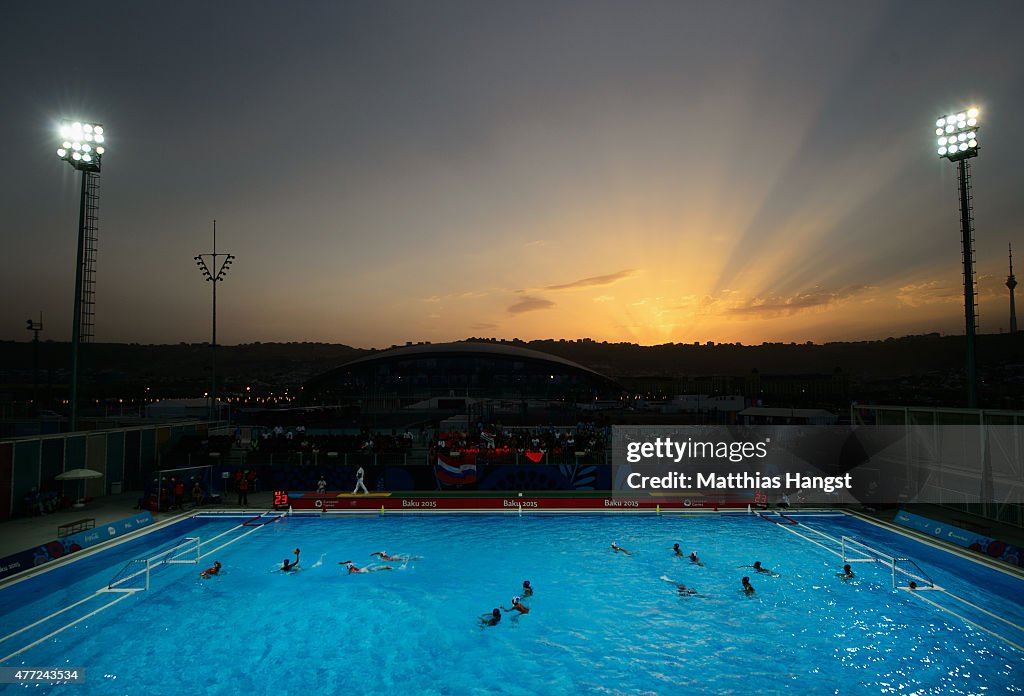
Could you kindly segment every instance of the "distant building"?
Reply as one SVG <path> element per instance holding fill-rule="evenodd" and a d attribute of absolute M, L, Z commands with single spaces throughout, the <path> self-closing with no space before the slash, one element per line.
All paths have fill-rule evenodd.
<path fill-rule="evenodd" d="M 193 420 L 206 420 L 209 414 L 210 402 L 205 398 L 195 398 L 191 399 L 165 399 L 146 405 L 145 414 L 147 419 L 166 420 L 188 419 Z M 229 405 L 217 399 L 218 419 L 227 419 L 229 412 Z"/>
<path fill-rule="evenodd" d="M 746 377 L 743 389 L 745 394 L 752 399 L 762 399 L 778 403 L 789 403 L 805 401 L 828 401 L 849 402 L 852 390 L 849 375 L 839 370 L 829 374 L 811 374 L 779 375 L 761 374 L 755 371 Z"/>
<path fill-rule="evenodd" d="M 368 410 L 389 410 L 411 407 L 430 400 L 444 408 L 450 402 L 478 399 L 494 399 L 516 401 L 550 401 L 587 402 L 621 398 L 624 390 L 617 382 L 595 371 L 560 357 L 516 346 L 496 343 L 458 342 L 404 346 L 354 360 L 310 380 L 302 389 L 306 403 L 350 403 L 357 400 Z"/>
<path fill-rule="evenodd" d="M 835 425 L 839 419 L 837 415 L 821 409 L 750 407 L 739 412 L 739 418 L 744 425 Z"/>
<path fill-rule="evenodd" d="M 742 395 L 710 396 L 705 394 L 675 395 L 670 402 L 661 406 L 661 412 L 666 413 L 706 413 L 710 412 L 729 413 L 738 413 L 746 407 L 747 400 Z"/>

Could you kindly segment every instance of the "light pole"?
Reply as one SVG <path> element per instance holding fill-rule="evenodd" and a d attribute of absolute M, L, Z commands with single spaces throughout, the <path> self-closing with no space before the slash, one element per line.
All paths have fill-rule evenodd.
<path fill-rule="evenodd" d="M 216 312 L 217 294 L 217 283 L 222 282 L 235 258 L 233 254 L 218 253 L 216 249 L 216 220 L 213 220 L 213 251 L 208 254 L 199 254 L 193 258 L 196 262 L 206 281 L 212 283 L 212 326 L 211 349 L 211 380 L 209 418 L 211 422 L 216 419 L 216 349 L 217 341 L 216 336 L 217 316 Z M 210 264 L 206 262 L 206 257 L 210 258 Z"/>
<path fill-rule="evenodd" d="M 39 344 L 39 333 L 43 330 L 42 313 L 41 311 L 38 323 L 31 319 L 27 319 L 26 326 L 27 330 L 32 331 L 33 335 L 33 389 L 32 394 L 33 404 L 33 408 L 37 413 L 39 409 L 38 392 L 38 380 L 39 358 L 38 352 Z"/>
<path fill-rule="evenodd" d="M 957 112 L 938 118 L 935 123 L 935 133 L 938 138 L 938 155 L 957 164 L 962 245 L 966 340 L 967 346 L 966 365 L 968 400 L 968 408 L 977 408 L 976 362 L 975 350 L 977 327 L 975 289 L 973 217 L 969 159 L 977 156 L 980 148 L 977 137 L 979 109 L 972 107 L 964 111 Z"/>
<path fill-rule="evenodd" d="M 77 431 L 80 370 L 80 345 L 92 339 L 94 324 L 94 298 L 96 247 L 96 237 L 98 230 L 99 179 L 102 158 L 105 153 L 105 130 L 101 124 L 76 121 L 72 122 L 66 121 L 61 124 L 59 131 L 61 145 L 57 150 L 57 156 L 82 173 L 80 201 L 72 337 L 72 370 L 69 427 L 70 431 Z"/>

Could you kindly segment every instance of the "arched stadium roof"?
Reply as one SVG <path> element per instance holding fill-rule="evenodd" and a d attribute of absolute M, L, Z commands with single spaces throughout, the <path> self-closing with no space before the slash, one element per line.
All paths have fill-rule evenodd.
<path fill-rule="evenodd" d="M 397 363 L 410 360 L 433 359 L 483 358 L 513 360 L 531 364 L 549 366 L 552 372 L 576 374 L 621 390 L 620 385 L 614 380 L 596 371 L 564 358 L 539 351 L 512 345 L 498 343 L 465 341 L 448 343 L 407 345 L 378 352 L 353 360 L 311 379 L 307 387 L 314 387 L 331 381 L 335 375 L 389 363 Z"/>

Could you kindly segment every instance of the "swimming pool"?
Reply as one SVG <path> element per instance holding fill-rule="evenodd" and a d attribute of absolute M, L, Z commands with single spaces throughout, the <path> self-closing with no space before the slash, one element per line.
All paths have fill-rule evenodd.
<path fill-rule="evenodd" d="M 77 694 L 266 693 L 289 691 L 452 694 L 645 693 L 968 694 L 1021 692 L 1024 653 L 982 629 L 987 628 L 1020 645 L 1024 638 L 1009 622 L 1024 627 L 1024 581 L 844 515 L 799 517 L 803 524 L 787 528 L 750 516 L 553 516 L 528 514 L 467 516 L 287 517 L 259 527 L 237 527 L 241 518 L 195 518 L 0 590 L 0 636 L 5 636 L 103 588 L 129 559 L 142 557 L 180 537 L 199 536 L 214 547 L 237 538 L 196 565 L 161 566 L 153 571 L 149 592 L 105 593 L 0 643 L 1 658 L 84 616 L 89 617 L 4 662 L 2 666 L 79 667 L 86 669 L 86 684 L 63 687 Z M 842 564 L 822 536 L 852 535 L 914 558 L 947 591 L 1005 619 L 997 620 L 960 602 L 939 601 L 979 624 L 980 629 L 907 591 L 892 591 L 890 568 L 874 563 L 855 564 L 856 579 L 845 582 L 835 576 Z M 498 626 L 481 628 L 477 617 L 509 603 L 527 578 L 536 589 L 527 615 L 504 614 Z M 423 555 L 388 572 L 347 575 L 339 561 L 371 564 L 370 552 Z M 295 546 L 302 549 L 301 571 L 287 574 L 276 570 Z M 670 553 L 675 542 L 700 554 L 703 568 Z M 219 577 L 200 581 L 197 572 L 217 559 L 225 567 Z M 780 574 L 771 578 L 741 567 L 757 560 Z M 741 576 L 749 574 L 757 593 L 747 597 L 738 589 Z M 697 589 L 701 596 L 679 596 L 676 582 Z M 630 557 L 610 550 L 613 541 L 632 552 Z"/>

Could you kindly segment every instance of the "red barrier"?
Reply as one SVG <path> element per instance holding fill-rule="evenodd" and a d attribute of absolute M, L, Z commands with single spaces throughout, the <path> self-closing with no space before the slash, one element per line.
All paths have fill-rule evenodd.
<path fill-rule="evenodd" d="M 288 496 L 287 503 L 294 510 L 379 511 L 382 507 L 386 510 L 423 511 L 446 510 L 489 510 L 518 511 L 521 505 L 523 510 L 645 510 L 653 511 L 659 507 L 664 512 L 706 509 L 733 508 L 745 508 L 748 500 L 697 497 L 675 498 L 545 497 L 535 497 L 512 495 L 501 497 L 400 497 L 304 494 L 293 494 Z"/>

